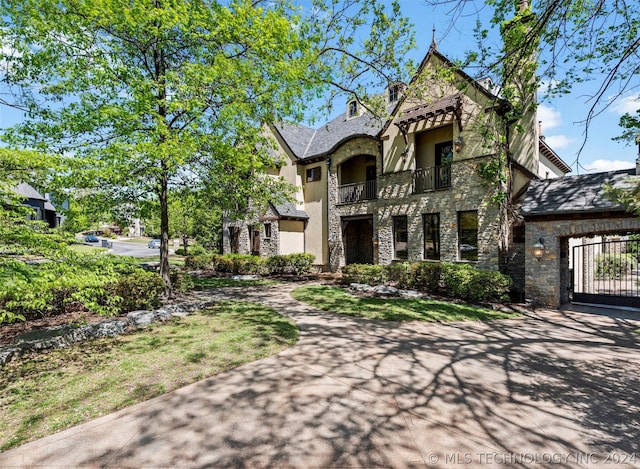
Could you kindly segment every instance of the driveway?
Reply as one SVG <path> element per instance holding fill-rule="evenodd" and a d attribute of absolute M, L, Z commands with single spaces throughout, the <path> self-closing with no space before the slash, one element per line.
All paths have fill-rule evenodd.
<path fill-rule="evenodd" d="M 640 313 L 545 311 L 510 320 L 439 324 L 382 322 L 349 318 L 316 311 L 290 298 L 288 285 L 266 289 L 229 290 L 228 295 L 267 303 L 296 321 L 302 330 L 300 343 L 285 352 L 213 377 L 143 403 L 1 454 L 0 466 L 95 467 L 451 467 L 640 467 L 640 333 Z"/>

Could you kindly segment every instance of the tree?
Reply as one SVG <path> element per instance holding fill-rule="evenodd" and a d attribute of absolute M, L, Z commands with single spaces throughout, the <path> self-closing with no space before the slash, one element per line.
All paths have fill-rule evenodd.
<path fill-rule="evenodd" d="M 378 0 L 312 0 L 309 12 L 295 8 L 285 0 L 235 0 L 221 3 L 211 0 L 4 0 L 0 2 L 2 51 L 0 62 L 5 65 L 4 84 L 27 114 L 27 119 L 3 137 L 15 146 L 37 149 L 66 156 L 69 168 L 65 182 L 109 203 L 157 200 L 161 229 L 160 271 L 165 284 L 165 295 L 171 295 L 168 258 L 169 193 L 180 186 L 209 185 L 216 188 L 220 207 L 242 210 L 248 197 L 281 193 L 284 188 L 282 182 L 261 175 L 278 163 L 260 129 L 269 124 L 291 118 L 302 118 L 307 101 L 330 93 L 329 99 L 345 93 L 355 96 L 373 110 L 381 107 L 366 91 L 374 84 L 399 80 L 407 76 L 402 57 L 413 42 L 407 20 L 400 17 L 397 2 L 388 15 Z"/>
<path fill-rule="evenodd" d="M 502 74 L 504 64 L 510 64 L 515 71 L 527 66 L 532 48 L 538 50 L 539 64 L 537 71 L 538 80 L 546 84 L 546 93 L 550 96 L 569 93 L 576 83 L 591 81 L 597 82 L 594 93 L 590 96 L 590 108 L 584 119 L 586 141 L 591 120 L 618 99 L 635 88 L 640 69 L 640 17 L 637 13 L 637 5 L 633 2 L 606 0 L 538 0 L 529 7 L 527 0 L 488 0 L 483 4 L 492 9 L 490 24 L 482 24 L 479 19 L 477 29 L 478 47 L 466 56 L 465 65 L 476 67 L 478 76 L 492 75 L 501 84 L 512 79 L 512 74 Z M 492 48 L 488 39 L 490 26 L 503 25 L 511 20 L 518 9 L 522 12 L 530 9 L 531 19 L 524 33 L 505 42 L 504 47 Z M 453 18 L 468 14 L 468 9 L 473 6 L 473 2 L 442 0 L 425 0 L 428 5 L 454 4 L 450 12 Z"/>

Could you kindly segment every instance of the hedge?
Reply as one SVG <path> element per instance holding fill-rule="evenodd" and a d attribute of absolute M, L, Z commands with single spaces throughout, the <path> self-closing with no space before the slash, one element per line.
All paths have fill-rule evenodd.
<path fill-rule="evenodd" d="M 285 255 L 277 255 L 268 257 L 264 257 L 241 254 L 228 254 L 224 255 L 214 254 L 211 260 L 211 268 L 216 271 L 224 273 L 243 274 L 256 274 L 271 275 L 286 274 L 301 275 L 309 273 L 311 270 L 315 256 L 311 254 L 301 253 L 296 253 Z"/>
<path fill-rule="evenodd" d="M 469 264 L 457 263 L 417 262 L 412 264 L 404 263 L 385 265 L 351 264 L 342 268 L 343 283 L 363 283 L 374 285 L 389 282 L 396 282 L 399 287 L 411 288 L 428 293 L 474 302 L 508 301 L 509 290 L 512 284 L 511 278 L 499 272 L 480 270 Z"/>

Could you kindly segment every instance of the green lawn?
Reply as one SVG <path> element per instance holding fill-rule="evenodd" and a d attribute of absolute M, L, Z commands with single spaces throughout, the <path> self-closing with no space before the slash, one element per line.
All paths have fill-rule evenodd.
<path fill-rule="evenodd" d="M 504 319 L 518 316 L 518 313 L 506 313 L 469 305 L 422 299 L 388 298 L 362 298 L 351 295 L 341 288 L 322 286 L 306 286 L 295 289 L 291 294 L 293 298 L 325 311 L 366 318 L 393 321 L 407 321 L 416 320 L 433 322 L 437 321 L 442 322 L 468 320 L 481 320 Z"/>
<path fill-rule="evenodd" d="M 87 245 L 83 244 L 73 244 L 68 247 L 73 251 L 79 253 L 87 254 L 99 252 L 103 251 L 107 251 L 107 249 L 105 248 L 94 246 Z"/>
<path fill-rule="evenodd" d="M 10 362 L 1 370 L 0 379 L 0 452 L 153 397 L 232 368 L 276 353 L 293 345 L 298 339 L 298 329 L 294 324 L 271 309 L 254 303 L 226 301 L 200 313 L 163 324 L 156 324 L 128 335 L 82 343 L 72 347 L 36 354 Z"/>
<path fill-rule="evenodd" d="M 265 286 L 275 285 L 279 283 L 277 281 L 263 279 L 257 280 L 235 280 L 230 278 L 220 277 L 200 277 L 194 276 L 192 279 L 195 287 L 199 289 L 211 289 L 227 287 Z"/>

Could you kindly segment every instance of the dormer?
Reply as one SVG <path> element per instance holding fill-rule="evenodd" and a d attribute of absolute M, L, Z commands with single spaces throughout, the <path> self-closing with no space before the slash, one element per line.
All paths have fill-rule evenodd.
<path fill-rule="evenodd" d="M 405 85 L 402 83 L 391 83 L 387 88 L 386 96 L 387 98 L 387 104 L 392 104 L 396 103 L 400 99 L 401 95 L 405 88 Z"/>
<path fill-rule="evenodd" d="M 359 110 L 359 105 L 357 100 L 353 99 L 354 100 L 350 100 L 347 104 L 347 119 L 351 119 L 359 116 L 360 114 Z"/>

